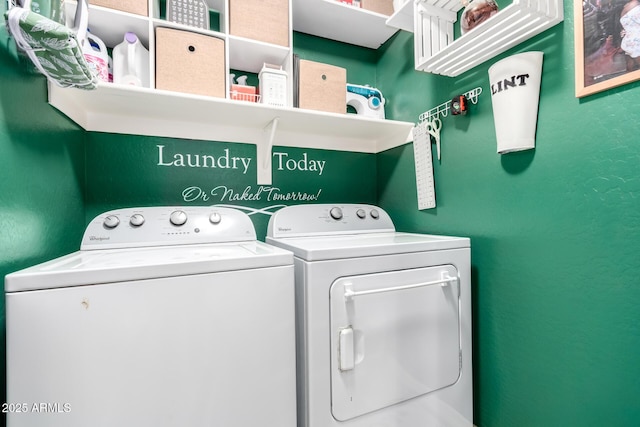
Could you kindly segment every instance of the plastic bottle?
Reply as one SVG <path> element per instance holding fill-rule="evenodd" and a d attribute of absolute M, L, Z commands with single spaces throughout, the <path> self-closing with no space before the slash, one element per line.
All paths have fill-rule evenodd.
<path fill-rule="evenodd" d="M 133 85 L 143 87 L 150 87 L 149 64 L 149 52 L 142 44 L 134 32 L 127 32 L 124 36 L 124 41 L 113 48 L 113 82 L 117 84 Z"/>
<path fill-rule="evenodd" d="M 83 54 L 92 73 L 96 75 L 98 79 L 104 82 L 109 82 L 108 65 L 108 54 L 106 46 L 102 40 L 96 36 L 88 32 L 87 32 L 86 37 L 82 45 Z"/>

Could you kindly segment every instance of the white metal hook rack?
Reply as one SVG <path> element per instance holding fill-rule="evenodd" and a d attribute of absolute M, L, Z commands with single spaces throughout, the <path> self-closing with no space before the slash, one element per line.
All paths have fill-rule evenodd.
<path fill-rule="evenodd" d="M 416 173 L 416 179 L 418 195 L 418 205 L 419 209 L 427 209 L 436 207 L 435 194 L 435 186 L 433 176 L 433 171 L 431 145 L 431 136 L 435 140 L 437 152 L 437 159 L 440 160 L 440 133 L 442 124 L 439 116 L 446 117 L 451 109 L 451 99 L 423 113 L 419 117 L 419 123 L 414 129 L 414 138 L 413 142 Z M 477 104 L 479 96 L 482 92 L 482 88 L 478 87 L 463 94 L 472 104 Z"/>
<path fill-rule="evenodd" d="M 440 116 L 445 117 L 449 114 L 451 104 L 451 100 L 449 100 L 423 113 L 419 117 L 419 122 L 429 121 Z M 477 104 L 479 96 L 482 92 L 482 87 L 478 87 L 465 93 L 464 92 L 464 96 L 474 104 Z"/>

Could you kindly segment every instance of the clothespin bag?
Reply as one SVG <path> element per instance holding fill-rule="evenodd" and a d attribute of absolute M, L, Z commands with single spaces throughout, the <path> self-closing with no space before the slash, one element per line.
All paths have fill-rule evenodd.
<path fill-rule="evenodd" d="M 30 6 L 31 0 L 25 0 L 22 7 L 17 5 L 8 10 L 5 14 L 7 26 L 17 45 L 29 58 L 33 62 L 37 69 L 51 81 L 62 87 L 75 87 L 85 89 L 93 89 L 97 87 L 98 77 L 92 73 L 82 51 L 82 45 L 86 36 L 88 17 L 88 7 L 87 0 L 78 1 L 73 29 L 32 11 Z"/>

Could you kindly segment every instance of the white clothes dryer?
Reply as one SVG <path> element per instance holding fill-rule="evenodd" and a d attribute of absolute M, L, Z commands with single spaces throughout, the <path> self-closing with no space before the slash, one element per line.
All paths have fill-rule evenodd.
<path fill-rule="evenodd" d="M 471 342 L 470 242 L 468 238 L 405 233 L 397 232 L 388 214 L 379 207 L 358 204 L 287 206 L 274 214 L 269 221 L 267 243 L 293 251 L 295 264 L 298 356 L 298 427 L 470 427 L 473 421 Z"/>
<path fill-rule="evenodd" d="M 250 217 L 237 210 L 218 207 L 157 207 L 114 210 L 98 216 L 86 228 L 80 251 L 6 276 L 5 284 L 7 328 L 7 394 L 13 409 L 7 414 L 7 427 L 45 426 L 50 427 L 178 427 L 251 426 L 296 427 L 294 283 L 293 257 L 290 252 L 258 242 Z"/>

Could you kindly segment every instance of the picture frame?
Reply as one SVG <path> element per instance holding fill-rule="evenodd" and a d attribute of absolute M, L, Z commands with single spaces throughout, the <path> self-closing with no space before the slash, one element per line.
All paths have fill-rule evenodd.
<path fill-rule="evenodd" d="M 575 0 L 574 6 L 575 76 L 575 89 L 576 97 L 580 98 L 586 96 L 635 81 L 640 79 L 640 42 L 634 43 L 634 35 L 628 36 L 624 26 L 626 22 L 623 16 L 629 20 L 635 13 L 640 20 L 640 0 Z M 636 40 L 640 41 L 640 32 Z M 633 28 L 628 29 L 632 34 Z"/>

